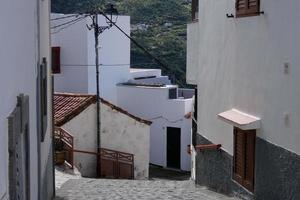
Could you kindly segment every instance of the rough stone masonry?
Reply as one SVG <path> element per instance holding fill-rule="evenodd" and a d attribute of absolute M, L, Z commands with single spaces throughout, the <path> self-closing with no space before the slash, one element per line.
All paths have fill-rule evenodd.
<path fill-rule="evenodd" d="M 98 179 L 88 179 L 80 178 L 82 179 L 70 180 L 63 185 L 57 192 L 57 196 L 56 200 L 78 200 L 82 199 L 87 200 L 148 200 L 232 200 L 237 198 L 231 198 L 214 192 L 209 190 L 204 187 L 196 187 L 193 181 L 181 181 L 159 180 L 151 181 L 147 180 L 143 181 L 137 180 L 120 180 Z"/>

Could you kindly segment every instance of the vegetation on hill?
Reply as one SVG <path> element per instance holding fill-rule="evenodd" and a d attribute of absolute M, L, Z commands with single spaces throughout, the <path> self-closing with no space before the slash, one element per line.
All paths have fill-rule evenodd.
<path fill-rule="evenodd" d="M 156 57 L 169 67 L 166 69 L 162 68 L 163 73 L 169 75 L 175 82 L 181 86 L 185 86 L 186 56 L 186 25 L 190 18 L 190 0 L 116 0 L 112 1 L 106 0 L 52 0 L 52 12 L 67 13 L 74 13 L 87 12 L 92 7 L 96 5 L 102 7 L 108 3 L 114 3 L 119 11 L 120 15 L 130 15 L 131 17 L 132 31 L 130 35 Z M 161 67 L 152 60 L 141 50 L 132 43 L 131 56 L 131 62 L 133 67 L 144 68 L 161 68 Z"/>

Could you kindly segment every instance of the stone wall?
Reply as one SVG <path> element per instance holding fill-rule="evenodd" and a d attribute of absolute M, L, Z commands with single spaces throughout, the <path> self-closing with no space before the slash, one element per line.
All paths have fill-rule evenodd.
<path fill-rule="evenodd" d="M 300 156 L 257 137 L 256 143 L 255 178 L 255 189 L 253 195 L 233 180 L 232 179 L 232 156 L 222 150 L 212 150 L 197 152 L 196 161 L 196 184 L 206 186 L 216 191 L 232 196 L 237 196 L 243 199 L 264 199 L 271 200 L 284 199 L 295 200 L 300 199 Z M 199 134 L 197 136 L 197 144 L 209 144 L 212 143 Z"/>

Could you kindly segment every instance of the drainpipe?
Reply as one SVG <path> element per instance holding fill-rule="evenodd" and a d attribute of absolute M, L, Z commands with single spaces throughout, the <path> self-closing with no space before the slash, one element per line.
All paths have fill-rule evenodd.
<path fill-rule="evenodd" d="M 93 17 L 94 30 L 95 44 L 95 55 L 96 73 L 96 97 L 97 117 L 96 121 L 97 125 L 97 164 L 96 168 L 97 166 L 96 172 L 97 170 L 97 177 L 100 177 L 101 175 L 101 159 L 100 155 L 101 151 L 100 150 L 101 146 L 100 133 L 101 126 L 100 125 L 100 100 L 99 81 L 99 56 L 98 52 L 99 42 L 99 35 L 100 35 L 98 27 L 99 27 L 98 22 L 98 16 L 96 13 Z"/>

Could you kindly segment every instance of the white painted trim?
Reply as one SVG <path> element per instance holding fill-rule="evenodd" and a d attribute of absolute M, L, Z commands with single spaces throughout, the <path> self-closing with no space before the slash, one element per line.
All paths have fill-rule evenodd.
<path fill-rule="evenodd" d="M 236 109 L 232 109 L 218 114 L 218 118 L 223 121 L 230 124 L 243 130 L 246 130 L 259 129 L 260 127 L 261 122 L 260 124 L 261 119 L 257 117 L 242 112 Z"/>

